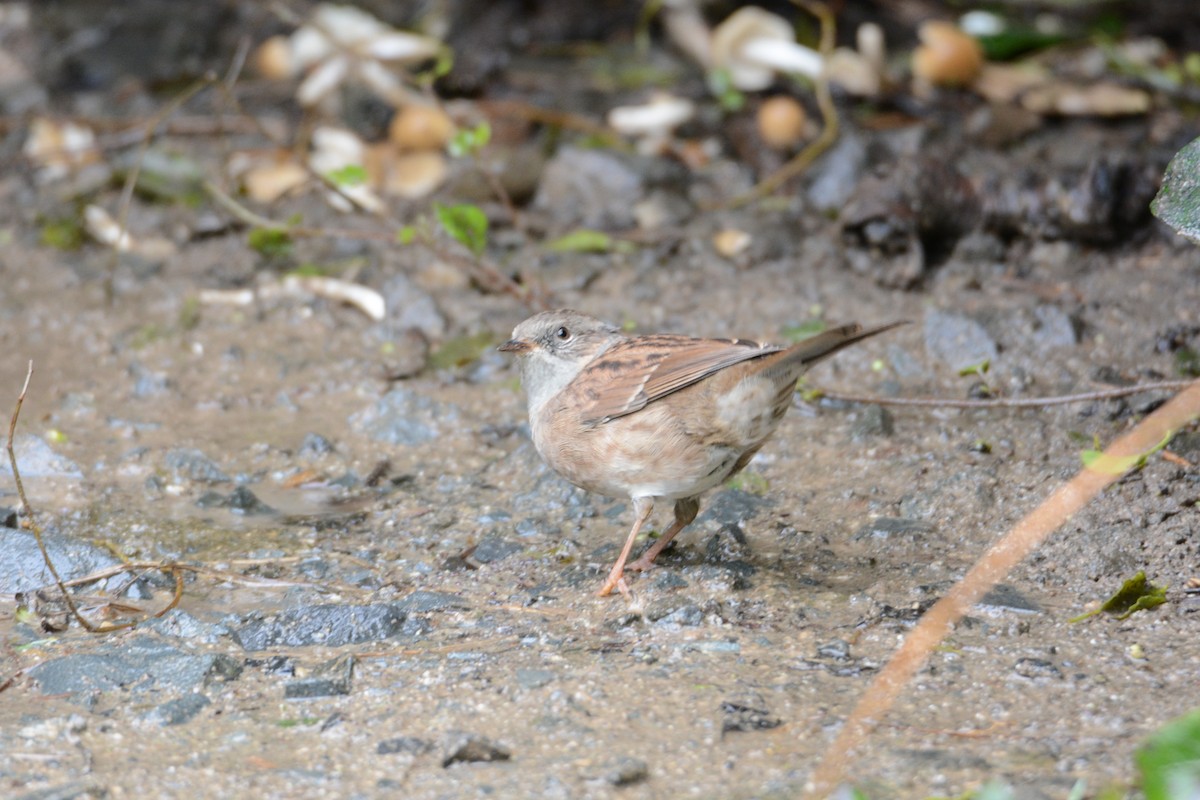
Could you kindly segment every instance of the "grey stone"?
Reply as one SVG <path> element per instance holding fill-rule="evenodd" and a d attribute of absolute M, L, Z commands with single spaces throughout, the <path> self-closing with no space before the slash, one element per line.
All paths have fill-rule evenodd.
<path fill-rule="evenodd" d="M 978 601 L 977 606 L 987 609 L 1002 611 L 1013 611 L 1021 613 L 1041 613 L 1042 609 L 1039 604 L 1024 595 L 1009 584 L 998 584 L 991 589 Z"/>
<path fill-rule="evenodd" d="M 483 564 L 497 562 L 523 550 L 522 545 L 494 536 L 489 536 L 481 540 L 472 554 L 475 561 Z"/>
<path fill-rule="evenodd" d="M 722 714 L 722 734 L 733 732 L 748 732 L 772 729 L 783 723 L 779 718 L 771 714 L 762 697 L 755 692 L 744 692 L 722 702 L 720 706 Z"/>
<path fill-rule="evenodd" d="M 334 449 L 333 445 L 328 439 L 321 435 L 316 433 L 311 432 L 306 434 L 300 446 L 298 453 L 300 457 L 310 459 L 331 453 Z"/>
<path fill-rule="evenodd" d="M 217 466 L 215 462 L 198 449 L 190 448 L 176 448 L 167 452 L 164 458 L 165 465 L 172 473 L 176 481 L 186 480 L 203 483 L 217 483 L 231 481 L 230 477 Z"/>
<path fill-rule="evenodd" d="M 845 206 L 858 183 L 867 164 L 867 149 L 861 137 L 850 133 L 838 137 L 837 144 L 815 163 L 814 177 L 807 191 L 808 200 L 819 212 L 838 212 Z"/>
<path fill-rule="evenodd" d="M 121 643 L 119 651 L 75 654 L 49 660 L 32 668 L 29 673 L 44 694 L 70 694 L 74 700 L 85 701 L 94 693 L 123 688 L 136 692 L 159 690 L 192 691 L 213 682 L 232 680 L 241 674 L 242 667 L 239 662 L 224 654 L 194 654 L 146 636 L 139 636 Z"/>
<path fill-rule="evenodd" d="M 712 521 L 722 526 L 736 526 L 756 516 L 760 511 L 775 506 L 775 501 L 768 496 L 755 494 L 737 489 L 727 489 L 721 491 L 713 497 L 698 519 L 699 524 Z"/>
<path fill-rule="evenodd" d="M 47 568 L 34 536 L 30 533 L 7 527 L 0 527 L 0 589 L 0 594 L 13 594 L 38 588 L 53 583 L 53 577 Z M 84 542 L 80 542 L 58 533 L 46 532 L 42 536 L 49 556 L 64 581 L 118 565 L 120 562 L 107 551 Z M 110 586 L 127 578 L 120 576 L 105 583 Z"/>
<path fill-rule="evenodd" d="M 175 608 L 160 617 L 153 618 L 142 624 L 140 628 L 150 630 L 163 635 L 195 641 L 205 644 L 215 644 L 221 637 L 229 634 L 229 629 L 224 625 L 202 621 L 185 611 Z"/>
<path fill-rule="evenodd" d="M 546 685 L 554 681 L 557 677 L 555 673 L 549 670 L 528 668 L 518 668 L 514 674 L 518 684 L 523 688 L 528 689 L 535 689 Z"/>
<path fill-rule="evenodd" d="M 433 750 L 434 744 L 422 738 L 411 736 L 402 736 L 379 742 L 376 749 L 377 754 L 384 755 L 402 753 L 417 756 Z"/>
<path fill-rule="evenodd" d="M 422 622 L 408 619 L 407 611 L 397 604 L 350 605 L 324 604 L 298 607 L 286 610 L 273 617 L 265 619 L 253 619 L 232 631 L 233 638 L 246 650 L 261 650 L 273 647 L 298 647 L 320 645 L 332 647 L 383 640 L 399 636 L 409 636 L 423 632 Z"/>
<path fill-rule="evenodd" d="M 605 767 L 601 777 L 606 783 L 616 787 L 631 786 L 645 781 L 649 776 L 648 764 L 643 760 L 638 758 L 625 756 L 617 758 L 609 762 Z"/>
<path fill-rule="evenodd" d="M 1032 334 L 1036 344 L 1043 349 L 1050 349 L 1076 346 L 1079 341 L 1078 323 L 1070 314 L 1054 305 L 1045 304 L 1037 306 L 1034 310 L 1034 321 Z"/>
<path fill-rule="evenodd" d="M 926 314 L 924 324 L 924 340 L 927 353 L 956 370 L 960 370 L 987 360 L 994 362 L 998 354 L 997 344 L 981 323 L 967 316 L 956 312 L 931 311 Z"/>
<path fill-rule="evenodd" d="M 621 230 L 633 227 L 636 222 L 633 210 L 643 194 L 643 177 L 617 155 L 607 150 L 564 147 L 546 164 L 534 202 L 535 208 L 547 214 L 557 228 L 581 227 L 608 230 Z"/>
<path fill-rule="evenodd" d="M 228 498 L 228 507 L 236 513 L 247 515 L 269 514 L 274 513 L 274 509 L 261 501 L 251 490 L 244 486 L 237 486 Z"/>
<path fill-rule="evenodd" d="M 1061 670 L 1051 661 L 1045 659 L 1030 657 L 1019 658 L 1014 666 L 1014 670 L 1019 676 L 1031 679 L 1058 679 L 1062 677 Z"/>
<path fill-rule="evenodd" d="M 442 750 L 442 767 L 448 767 L 456 763 L 506 761 L 511 758 L 511 752 L 505 747 L 479 734 L 451 730 L 443 739 Z"/>
<path fill-rule="evenodd" d="M 461 415 L 459 409 L 453 405 L 442 403 L 406 388 L 395 387 L 370 407 L 351 416 L 351 424 L 374 441 L 396 445 L 418 445 L 435 440 L 441 433 L 444 426 L 454 427 Z"/>
<path fill-rule="evenodd" d="M 442 339 L 447 331 L 447 323 L 433 296 L 421 288 L 406 275 L 399 273 L 391 276 L 382 284 L 381 291 L 384 297 L 388 315 L 384 324 L 390 335 L 397 336 L 406 331 L 415 329 L 430 339 Z"/>
<path fill-rule="evenodd" d="M 851 435 L 855 440 L 881 436 L 891 436 L 894 432 L 894 418 L 890 411 L 880 405 L 866 405 L 856 416 L 851 427 Z"/>
<path fill-rule="evenodd" d="M 419 612 L 470 608 L 469 603 L 460 596 L 456 594 L 422 590 L 418 590 L 390 605 L 394 607 L 409 612 Z"/>
<path fill-rule="evenodd" d="M 146 720 L 164 726 L 168 726 L 186 723 L 192 719 L 212 703 L 204 694 L 192 693 L 168 701 L 158 706 L 145 715 Z"/>
<path fill-rule="evenodd" d="M 163 373 L 151 371 L 143 366 L 138 362 L 132 362 L 129 367 L 129 373 L 134 381 L 133 395 L 138 398 L 149 398 L 159 396 L 167 393 L 171 386 L 171 380 Z"/>
<path fill-rule="evenodd" d="M 934 532 L 934 527 L 918 520 L 905 518 L 880 517 L 861 526 L 852 537 L 856 540 L 861 540 L 870 538 L 885 539 L 900 537 L 911 539 L 920 539 L 926 534 Z"/>
<path fill-rule="evenodd" d="M 82 470 L 69 459 L 56 453 L 42 438 L 31 434 L 22 434 L 14 437 L 13 447 L 19 471 L 23 479 L 48 477 L 55 478 L 82 478 Z M 12 470 L 6 451 L 0 459 L 0 475 L 12 476 Z"/>
<path fill-rule="evenodd" d="M 312 674 L 289 681 L 284 688 L 285 699 L 304 699 L 322 697 L 349 695 L 351 690 L 355 657 L 347 655 L 322 664 L 315 669 Z"/>

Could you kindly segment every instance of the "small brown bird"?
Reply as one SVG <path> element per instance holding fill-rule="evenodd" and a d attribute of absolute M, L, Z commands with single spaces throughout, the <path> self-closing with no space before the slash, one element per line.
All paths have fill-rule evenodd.
<path fill-rule="evenodd" d="M 615 327 L 572 309 L 539 313 L 520 323 L 500 350 L 518 355 L 535 448 L 550 467 L 577 487 L 611 497 L 630 497 L 636 517 L 622 551 L 599 593 L 606 596 L 616 587 L 625 594 L 624 569 L 643 571 L 652 567 L 654 559 L 698 513 L 700 496 L 744 468 L 772 434 L 790 405 L 797 379 L 815 363 L 845 347 L 895 327 L 899 322 L 864 330 L 857 323 L 838 327 L 787 347 L 736 339 L 704 339 L 668 334 L 628 336 Z M 635 562 L 625 564 L 656 499 L 674 500 L 675 522 Z"/>

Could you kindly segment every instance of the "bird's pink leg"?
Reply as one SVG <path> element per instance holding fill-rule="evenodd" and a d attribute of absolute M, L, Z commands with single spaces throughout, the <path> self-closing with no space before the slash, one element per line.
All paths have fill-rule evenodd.
<path fill-rule="evenodd" d="M 674 537 L 696 518 L 699 508 L 699 500 L 695 498 L 686 498 L 677 501 L 675 507 L 675 520 L 668 530 L 663 533 L 656 542 L 635 561 L 625 567 L 633 571 L 646 571 L 653 568 L 655 558 L 667 547 Z"/>
<path fill-rule="evenodd" d="M 636 539 L 642 527 L 648 518 L 653 508 L 652 498 L 644 497 L 633 498 L 635 514 L 635 521 L 622 550 L 606 581 L 598 592 L 598 596 L 608 596 L 615 587 L 624 595 L 628 593 L 623 577 L 625 564 L 630 554 Z"/>

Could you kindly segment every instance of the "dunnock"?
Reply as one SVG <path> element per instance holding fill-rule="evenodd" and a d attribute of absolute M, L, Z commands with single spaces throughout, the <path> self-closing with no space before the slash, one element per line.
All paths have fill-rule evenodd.
<path fill-rule="evenodd" d="M 700 496 L 743 469 L 774 432 L 791 403 L 797 379 L 815 363 L 845 347 L 904 323 L 894 323 L 864 330 L 856 324 L 839 327 L 786 347 L 738 339 L 704 339 L 668 334 L 630 336 L 604 322 L 570 309 L 539 313 L 520 323 L 500 350 L 518 355 L 535 448 L 552 469 L 578 487 L 611 497 L 630 497 L 636 518 L 622 550 L 599 594 L 608 595 L 615 587 L 626 593 L 623 570 L 646 571 L 671 540 L 697 516 Z M 675 501 L 675 522 L 636 561 L 625 565 L 637 537 L 657 498 Z"/>

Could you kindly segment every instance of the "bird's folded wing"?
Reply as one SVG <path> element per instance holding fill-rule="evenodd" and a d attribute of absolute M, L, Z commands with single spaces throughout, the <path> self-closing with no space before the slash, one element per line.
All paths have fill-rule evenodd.
<path fill-rule="evenodd" d="M 700 339 L 668 335 L 655 335 L 637 338 L 613 347 L 585 369 L 578 380 L 588 376 L 587 385 L 599 387 L 588 393 L 581 416 L 586 421 L 598 424 L 638 411 L 650 403 L 702 380 L 725 368 L 778 351 L 784 348 L 746 340 Z"/>

